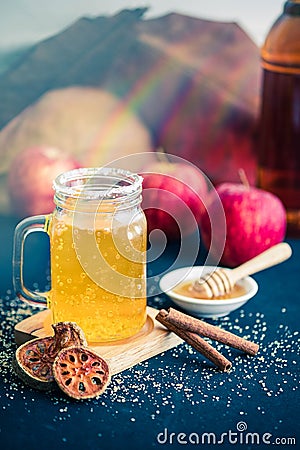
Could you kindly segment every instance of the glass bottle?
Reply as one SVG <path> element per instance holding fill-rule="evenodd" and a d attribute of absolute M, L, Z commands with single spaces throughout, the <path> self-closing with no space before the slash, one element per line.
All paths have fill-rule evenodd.
<path fill-rule="evenodd" d="M 258 185 L 262 188 L 272 192 L 280 198 L 287 209 L 288 235 L 300 236 L 300 0 L 290 0 L 285 2 L 283 12 L 271 27 L 261 51 L 263 75 L 262 97 L 260 127 L 260 139 L 258 163 Z"/>

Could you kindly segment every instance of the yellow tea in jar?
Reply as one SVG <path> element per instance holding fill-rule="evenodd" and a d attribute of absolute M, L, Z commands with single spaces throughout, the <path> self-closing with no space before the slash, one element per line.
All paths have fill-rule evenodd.
<path fill-rule="evenodd" d="M 120 340 L 135 335 L 143 326 L 146 320 L 146 219 L 141 207 L 142 177 L 125 170 L 106 167 L 107 168 L 84 168 L 62 173 L 53 181 L 55 209 L 52 214 L 29 217 L 22 220 L 15 228 L 13 258 L 13 279 L 17 295 L 33 306 L 47 306 L 51 309 L 53 323 L 64 321 L 76 322 L 83 330 L 89 343 L 98 343 Z M 36 231 L 48 233 L 50 242 L 51 264 L 51 290 L 43 293 L 29 289 L 24 285 L 23 274 L 23 262 L 24 244 L 28 235 Z"/>
<path fill-rule="evenodd" d="M 141 213 L 129 227 L 119 225 L 113 231 L 108 228 L 89 230 L 75 227 L 54 217 L 49 231 L 51 236 L 51 278 L 52 288 L 49 295 L 49 306 L 52 311 L 54 323 L 67 320 L 76 322 L 84 331 L 89 342 L 107 341 L 125 338 L 133 335 L 139 331 L 145 322 L 146 316 L 146 281 L 145 264 L 146 246 L 145 219 Z M 99 251 L 104 259 L 104 265 L 101 261 Z M 136 260 L 136 254 L 140 254 L 140 261 Z M 94 238 L 95 246 L 90 246 Z"/>
<path fill-rule="evenodd" d="M 52 322 L 67 321 L 74 321 L 82 328 L 89 343 L 106 342 L 123 339 L 136 334 L 144 325 L 146 318 L 146 220 L 136 196 L 130 200 L 122 198 L 122 203 L 114 199 L 101 201 L 95 211 L 90 204 L 86 205 L 85 201 L 78 202 L 70 200 L 54 212 L 50 221 L 48 231 L 50 238 L 51 266 L 51 289 L 48 295 L 48 307 L 52 310 Z"/>

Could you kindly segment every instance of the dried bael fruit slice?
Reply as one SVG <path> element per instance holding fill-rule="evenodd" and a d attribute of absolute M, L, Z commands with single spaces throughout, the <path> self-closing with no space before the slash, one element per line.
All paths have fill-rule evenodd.
<path fill-rule="evenodd" d="M 52 388 L 54 379 L 52 368 L 53 362 L 59 351 L 56 346 L 53 337 L 47 337 L 45 338 L 36 338 L 20 346 L 16 351 L 13 363 L 14 370 L 21 379 L 32 387 L 42 390 L 48 390 Z"/>
<path fill-rule="evenodd" d="M 75 399 L 87 399 L 96 397 L 103 393 L 107 386 L 110 380 L 110 369 L 108 364 L 100 355 L 89 349 L 82 347 L 73 346 L 60 351 L 53 364 L 53 371 L 55 379 L 60 388 L 69 396 Z"/>
<path fill-rule="evenodd" d="M 59 322 L 51 326 L 54 330 L 54 337 L 56 344 L 59 349 L 59 351 L 63 348 L 76 345 L 81 346 L 86 346 L 88 345 L 84 334 L 81 328 L 74 322 Z"/>
<path fill-rule="evenodd" d="M 81 346 L 87 344 L 84 334 L 80 327 L 76 323 L 70 322 L 61 322 L 52 325 L 54 332 L 54 336 L 43 338 L 36 338 L 20 346 L 16 351 L 13 363 L 14 370 L 21 379 L 32 387 L 42 390 L 51 390 L 54 384 L 53 367 L 53 362 L 60 351 L 64 348 L 75 345 Z"/>

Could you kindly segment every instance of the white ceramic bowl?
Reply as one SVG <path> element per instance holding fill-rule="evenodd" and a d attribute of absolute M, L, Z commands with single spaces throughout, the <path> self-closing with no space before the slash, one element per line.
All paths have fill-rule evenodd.
<path fill-rule="evenodd" d="M 258 290 L 258 286 L 255 280 L 249 276 L 239 281 L 239 284 L 245 288 L 246 293 L 236 298 L 215 300 L 192 298 L 174 292 L 174 288 L 183 282 L 197 279 L 200 275 L 204 275 L 214 270 L 216 268 L 212 266 L 195 266 L 193 267 L 186 267 L 174 270 L 163 276 L 160 281 L 160 289 L 168 295 L 172 300 L 172 301 L 183 309 L 195 316 L 210 318 L 215 317 L 222 317 L 239 308 L 243 305 L 256 294 Z"/>

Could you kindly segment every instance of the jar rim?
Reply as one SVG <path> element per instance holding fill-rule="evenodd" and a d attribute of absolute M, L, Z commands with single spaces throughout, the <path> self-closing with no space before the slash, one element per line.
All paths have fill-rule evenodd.
<path fill-rule="evenodd" d="M 102 167 L 98 168 L 81 168 L 75 169 L 62 173 L 56 177 L 53 183 L 53 187 L 55 191 L 56 196 L 62 196 L 75 199 L 95 201 L 103 200 L 114 201 L 122 201 L 126 199 L 134 198 L 141 193 L 143 178 L 139 175 L 123 169 L 108 167 Z"/>

